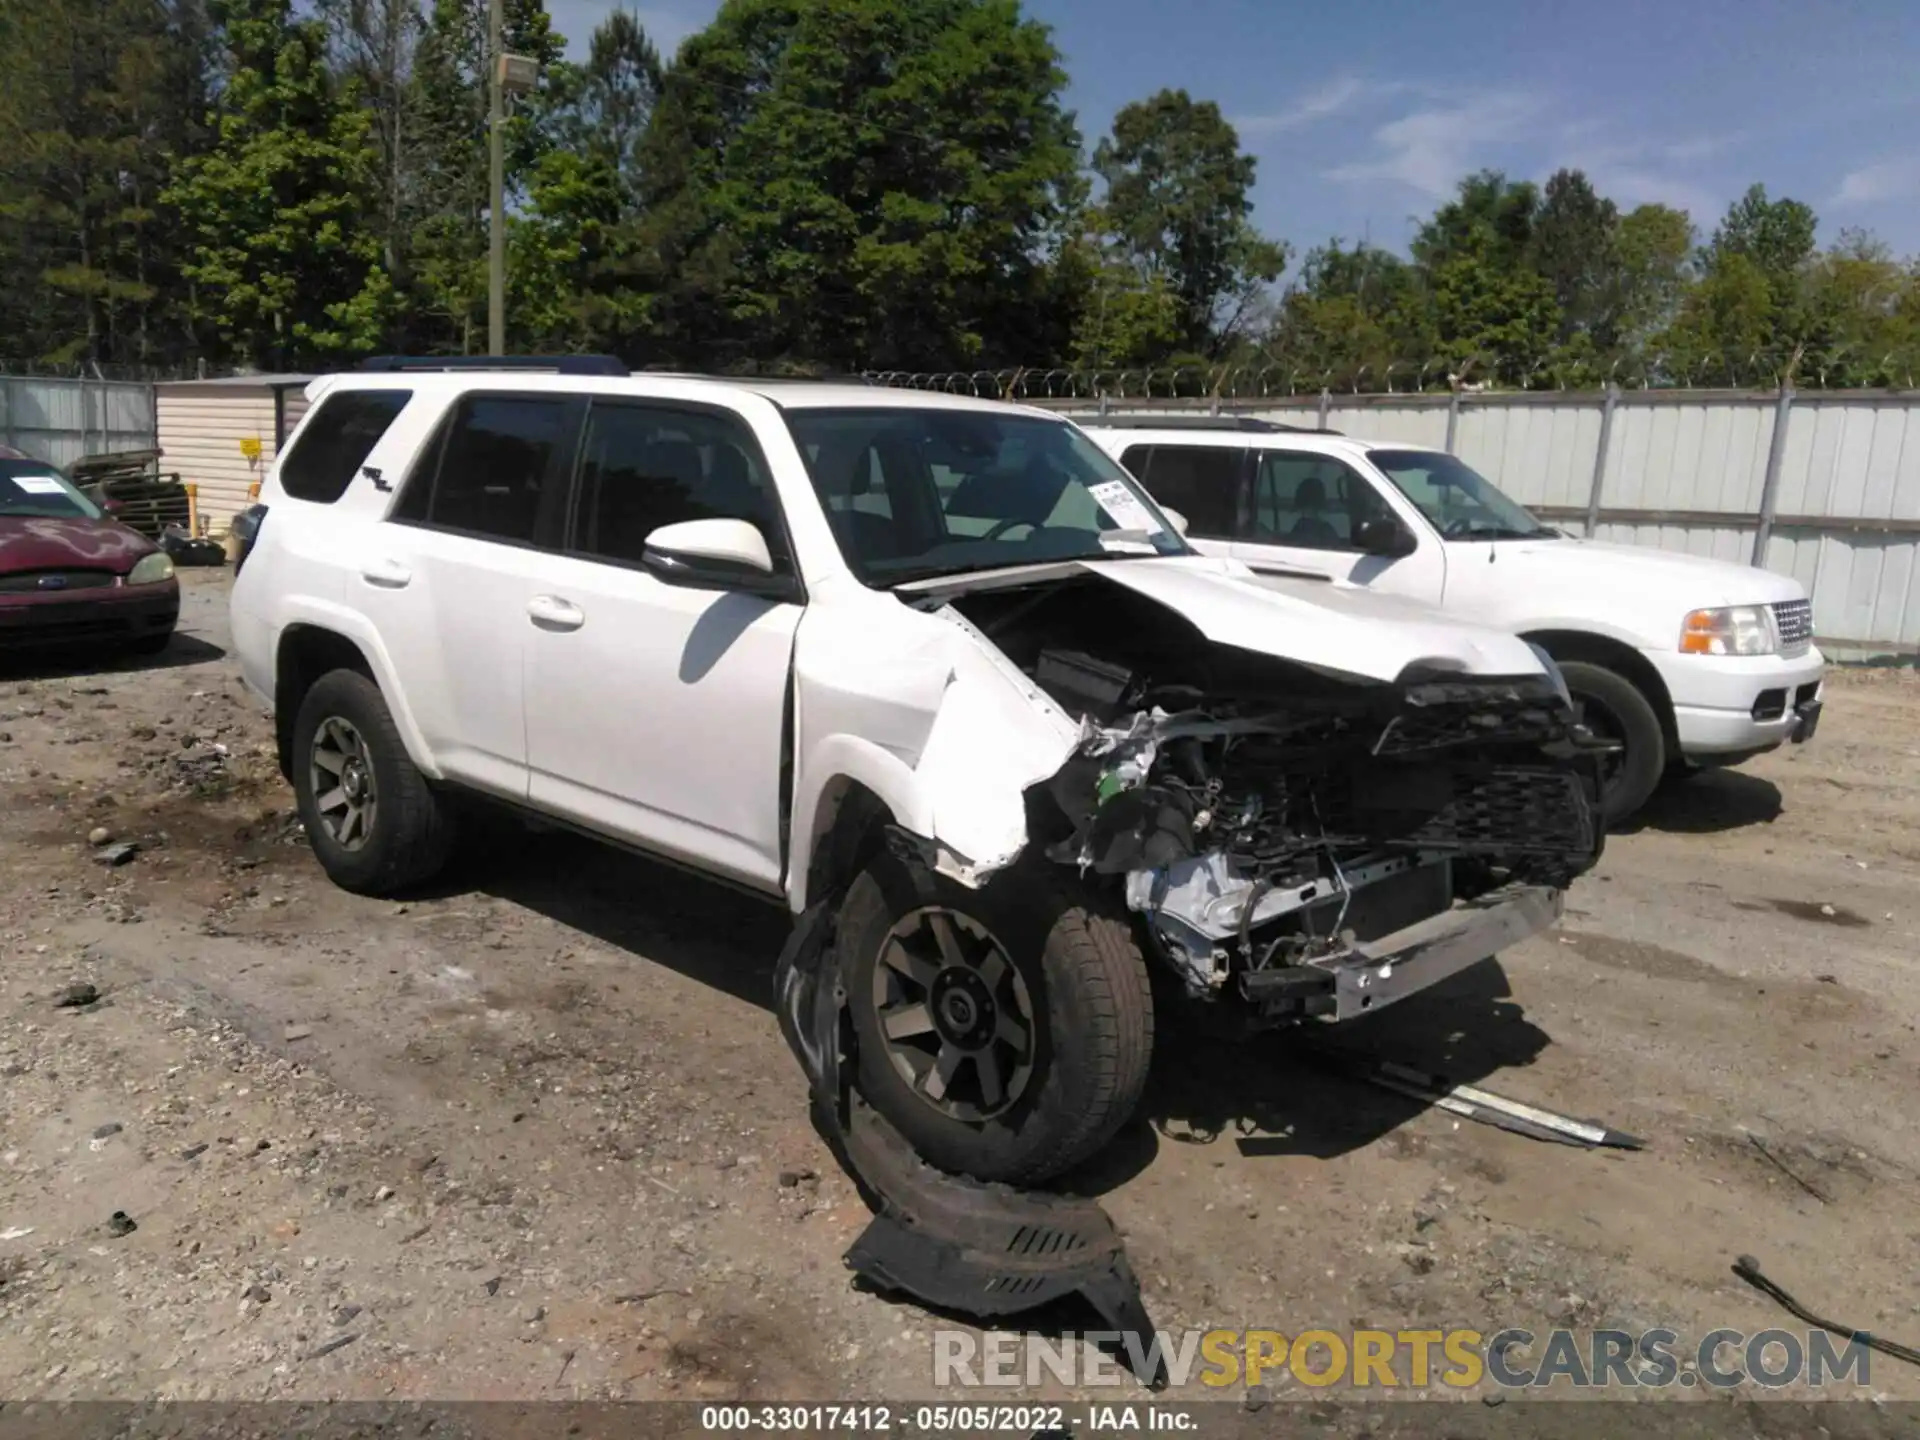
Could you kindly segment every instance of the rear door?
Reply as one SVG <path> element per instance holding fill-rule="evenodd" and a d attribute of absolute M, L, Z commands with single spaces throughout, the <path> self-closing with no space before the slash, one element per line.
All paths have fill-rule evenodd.
<path fill-rule="evenodd" d="M 1178 512 L 1186 522 L 1186 538 L 1202 553 L 1231 556 L 1244 509 L 1249 452 L 1241 445 L 1190 443 L 1143 443 L 1127 447 L 1119 457 L 1121 465 L 1142 482 L 1158 504 Z"/>
<path fill-rule="evenodd" d="M 1231 553 L 1257 571 L 1279 574 L 1306 574 L 1344 580 L 1438 605 L 1444 592 L 1445 560 L 1443 548 L 1422 527 L 1413 527 L 1420 544 L 1410 556 L 1389 557 L 1366 554 L 1353 541 L 1355 529 L 1362 520 L 1398 515 L 1374 482 L 1336 455 L 1316 451 L 1263 448 L 1254 451 L 1249 502 L 1244 513 L 1241 536 Z"/>
<path fill-rule="evenodd" d="M 660 526 L 692 519 L 743 518 L 760 528 L 778 576 L 794 577 L 791 546 L 763 454 L 748 422 L 729 409 L 674 402 L 595 399 L 585 419 L 571 518 L 561 552 L 535 556 L 516 628 L 526 648 L 526 721 L 531 801 L 541 809 L 759 888 L 778 890 L 784 872 L 783 779 L 789 678 L 794 635 L 803 608 L 797 600 L 665 584 L 640 567 L 645 539 Z"/>
<path fill-rule="evenodd" d="M 543 554 L 557 545 L 564 514 L 566 469 L 585 402 L 565 395 L 486 391 L 466 393 L 455 403 L 413 469 L 386 522 L 376 527 L 348 582 L 351 603 L 372 621 L 406 689 L 406 701 L 432 759 L 446 777 L 518 801 L 528 794 L 524 682 L 527 611 Z"/>

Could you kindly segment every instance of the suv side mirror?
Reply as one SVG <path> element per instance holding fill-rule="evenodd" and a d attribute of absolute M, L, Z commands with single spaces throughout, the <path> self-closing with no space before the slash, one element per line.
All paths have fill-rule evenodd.
<path fill-rule="evenodd" d="M 1164 505 L 1159 505 L 1160 511 L 1180 536 L 1186 537 L 1188 533 L 1188 521 L 1186 516 L 1180 512 Z"/>
<path fill-rule="evenodd" d="M 1399 558 L 1413 553 L 1417 548 L 1417 539 L 1396 518 L 1389 516 L 1378 516 L 1361 520 L 1353 528 L 1352 536 L 1355 546 L 1366 554 L 1388 558 Z"/>
<path fill-rule="evenodd" d="M 772 560 L 764 536 L 755 524 L 736 518 L 714 518 L 681 522 L 660 527 L 647 535 L 641 563 L 647 572 L 666 583 L 693 588 L 737 590 L 770 595 L 788 588 L 773 572 Z"/>

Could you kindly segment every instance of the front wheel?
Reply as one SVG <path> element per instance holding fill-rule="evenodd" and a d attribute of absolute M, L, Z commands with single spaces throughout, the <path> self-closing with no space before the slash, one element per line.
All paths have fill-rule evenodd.
<path fill-rule="evenodd" d="M 981 1180 L 1033 1185 L 1063 1173 L 1098 1151 L 1133 1113 L 1145 1083 L 1152 1047 L 1153 1015 L 1146 965 L 1129 923 L 1041 861 L 1023 862 L 974 891 L 884 853 L 852 884 L 839 913 L 836 944 L 858 1043 L 860 1093 L 934 1166 Z"/>
<path fill-rule="evenodd" d="M 363 673 L 342 669 L 321 676 L 303 698 L 294 723 L 292 776 L 298 809 L 309 841 L 323 869 L 339 887 L 357 893 L 383 897 L 422 883 L 440 871 L 450 852 L 454 833 L 448 808 L 410 759 L 379 687 Z"/>
<path fill-rule="evenodd" d="M 1618 672 L 1589 662 L 1565 661 L 1559 665 L 1582 722 L 1600 738 L 1618 742 L 1623 748 L 1602 760 L 1600 809 L 1606 825 L 1612 829 L 1640 809 L 1656 789 L 1667 769 L 1666 745 L 1658 714 L 1641 690 Z"/>

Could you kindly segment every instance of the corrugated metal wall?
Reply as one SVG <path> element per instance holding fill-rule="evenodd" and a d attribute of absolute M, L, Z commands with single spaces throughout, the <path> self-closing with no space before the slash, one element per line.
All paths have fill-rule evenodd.
<path fill-rule="evenodd" d="M 1800 580 L 1814 597 L 1816 632 L 1839 657 L 1920 652 L 1920 395 L 1847 392 L 1776 394 L 1748 392 L 1619 391 L 1610 406 L 1603 394 L 1301 395 L 1267 400 L 1109 401 L 1110 413 L 1223 412 L 1300 425 L 1323 425 L 1360 438 L 1449 449 L 1539 514 L 1573 533 L 1585 533 L 1590 507 L 1599 511 L 1595 537 L 1750 564 L 1764 524 L 1763 564 Z M 1785 422 L 1771 504 L 1763 504 L 1776 423 Z M 1080 415 L 1097 408 L 1095 401 L 1033 401 Z M 1605 438 L 1597 507 L 1593 488 Z"/>
<path fill-rule="evenodd" d="M 152 387 L 145 383 L 57 378 L 0 376 L 0 444 L 63 467 L 86 455 L 149 449 L 156 443 Z"/>
<path fill-rule="evenodd" d="M 250 487 L 264 478 L 276 455 L 274 398 L 270 388 L 222 383 L 178 382 L 156 386 L 158 437 L 164 471 L 178 473 L 183 482 L 195 486 L 199 517 L 215 534 L 224 529 L 231 518 L 251 503 Z M 299 390 L 289 390 L 285 398 L 287 435 L 291 434 L 306 403 Z M 258 459 L 249 461 L 242 449 L 242 442 L 258 441 Z"/>

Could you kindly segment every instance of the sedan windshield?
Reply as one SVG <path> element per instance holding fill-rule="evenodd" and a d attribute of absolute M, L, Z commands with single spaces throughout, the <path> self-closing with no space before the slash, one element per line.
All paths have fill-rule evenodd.
<path fill-rule="evenodd" d="M 52 466 L 39 461 L 0 458 L 0 517 L 67 518 L 99 519 L 102 512 Z"/>
<path fill-rule="evenodd" d="M 1481 475 L 1451 455 L 1431 451 L 1373 449 L 1368 457 L 1447 539 L 1480 540 L 1559 538 L 1559 532 L 1545 526 Z"/>
<path fill-rule="evenodd" d="M 1192 553 L 1156 505 L 1116 463 L 1068 423 L 1015 412 L 889 406 L 858 409 L 794 409 L 786 417 L 848 565 L 865 584 L 881 588 L 921 579 L 1032 563 Z"/>

